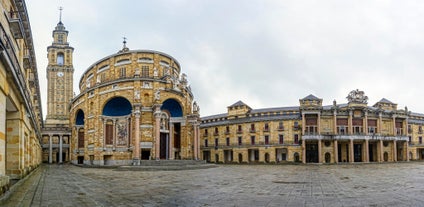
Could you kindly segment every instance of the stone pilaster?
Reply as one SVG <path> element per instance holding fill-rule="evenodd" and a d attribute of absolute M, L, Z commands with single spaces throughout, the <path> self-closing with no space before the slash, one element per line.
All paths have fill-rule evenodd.
<path fill-rule="evenodd" d="M 337 163 L 338 163 L 338 144 L 337 140 L 334 140 L 333 145 L 334 143 L 334 154 L 333 152 L 334 156 L 334 162 Z"/>
<path fill-rule="evenodd" d="M 133 157 L 133 165 L 140 165 L 140 116 L 141 114 L 140 109 L 140 105 L 135 105 L 134 111 L 133 112 L 135 120 L 135 130 L 134 134 L 135 138 L 134 139 Z"/>
<path fill-rule="evenodd" d="M 61 133 L 59 136 L 59 160 L 58 162 L 59 164 L 63 163 L 63 158 L 62 154 L 63 150 L 63 136 Z"/>
<path fill-rule="evenodd" d="M 52 141 L 53 143 L 52 136 L 54 135 L 50 134 L 49 135 L 49 163 L 52 164 L 52 150 L 53 152 L 52 145 Z"/>

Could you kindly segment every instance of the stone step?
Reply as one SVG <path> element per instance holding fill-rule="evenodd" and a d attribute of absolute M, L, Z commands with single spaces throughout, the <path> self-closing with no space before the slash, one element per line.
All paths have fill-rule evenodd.
<path fill-rule="evenodd" d="M 206 164 L 206 161 L 202 160 L 141 160 L 140 163 L 141 166 L 176 166 L 193 165 L 199 165 Z"/>

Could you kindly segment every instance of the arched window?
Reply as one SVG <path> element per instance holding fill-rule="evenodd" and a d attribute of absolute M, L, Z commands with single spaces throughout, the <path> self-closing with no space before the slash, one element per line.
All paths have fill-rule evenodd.
<path fill-rule="evenodd" d="M 64 54 L 62 53 L 58 53 L 57 56 L 57 64 L 59 65 L 63 65 L 64 63 Z"/>

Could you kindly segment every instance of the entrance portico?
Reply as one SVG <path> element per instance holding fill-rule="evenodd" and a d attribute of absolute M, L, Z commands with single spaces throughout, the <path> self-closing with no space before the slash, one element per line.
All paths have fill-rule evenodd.
<path fill-rule="evenodd" d="M 327 156 L 331 156 L 330 154 L 324 155 L 322 148 L 322 143 L 329 143 L 328 146 L 332 145 L 334 158 L 330 160 L 334 163 L 343 162 L 348 162 L 352 163 L 359 162 L 376 162 L 374 161 L 383 162 L 385 159 L 385 152 L 387 156 L 386 160 L 395 162 L 399 160 L 408 161 L 406 152 L 408 147 L 407 140 L 408 142 L 408 137 L 404 136 L 384 136 L 352 135 L 304 135 L 302 144 L 304 147 L 302 148 L 304 157 L 303 158 L 303 163 L 323 163 L 322 157 Z"/>

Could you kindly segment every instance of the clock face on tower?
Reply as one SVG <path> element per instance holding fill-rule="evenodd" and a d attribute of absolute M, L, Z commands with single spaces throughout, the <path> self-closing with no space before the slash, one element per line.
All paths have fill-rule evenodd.
<path fill-rule="evenodd" d="M 63 77 L 64 73 L 63 75 L 63 72 L 58 72 L 57 75 L 59 77 Z"/>

